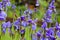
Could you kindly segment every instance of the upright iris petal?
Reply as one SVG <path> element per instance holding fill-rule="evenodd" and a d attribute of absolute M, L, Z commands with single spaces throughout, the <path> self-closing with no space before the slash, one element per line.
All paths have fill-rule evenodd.
<path fill-rule="evenodd" d="M 57 21 L 55 25 L 56 26 L 56 30 L 58 30 L 58 27 L 59 25 Z"/>
<path fill-rule="evenodd" d="M 45 22 L 44 21 L 41 27 L 44 29 L 47 27 L 47 23 Z"/>
<path fill-rule="evenodd" d="M 2 7 L 2 2 L 0 2 L 0 10 Z"/>
<path fill-rule="evenodd" d="M 46 16 L 48 16 L 52 14 L 52 10 L 50 9 L 48 9 L 46 13 Z"/>

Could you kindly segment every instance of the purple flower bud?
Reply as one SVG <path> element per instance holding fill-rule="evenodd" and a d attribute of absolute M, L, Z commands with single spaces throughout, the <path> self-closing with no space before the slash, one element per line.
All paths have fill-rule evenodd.
<path fill-rule="evenodd" d="M 20 31 L 22 35 L 23 34 L 25 33 L 25 30 L 22 30 Z"/>
<path fill-rule="evenodd" d="M 37 12 L 37 8 L 34 8 L 34 12 Z"/>
<path fill-rule="evenodd" d="M 16 7 L 13 3 L 12 8 L 13 9 L 17 8 Z"/>
<path fill-rule="evenodd" d="M 40 5 L 38 0 L 36 0 L 36 5 L 34 6 L 39 6 Z"/>

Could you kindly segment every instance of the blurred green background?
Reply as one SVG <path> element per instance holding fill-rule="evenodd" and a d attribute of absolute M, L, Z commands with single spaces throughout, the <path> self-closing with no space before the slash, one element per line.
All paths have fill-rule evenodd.
<path fill-rule="evenodd" d="M 47 11 L 44 9 L 48 7 L 48 3 L 50 0 L 45 1 L 47 0 L 39 0 L 40 6 L 38 10 L 40 10 L 36 13 L 33 14 L 36 15 L 32 17 L 35 18 L 42 19 L 45 12 Z M 16 38 L 12 39 L 12 37 L 10 37 L 8 31 L 7 31 L 5 35 L 2 35 L 0 40 L 15 40 L 19 40 L 20 38 L 20 34 L 16 33 L 15 32 L 15 37 Z M 56 3 L 55 4 L 58 15 L 56 16 L 59 23 L 60 23 L 60 4 L 59 6 L 60 0 L 56 0 Z M 26 9 L 24 5 L 21 6 L 16 6 L 16 11 L 15 9 L 16 13 L 16 14 L 19 18 L 20 14 L 20 10 L 19 12 L 20 8 L 22 11 L 22 15 L 25 9 L 26 11 L 27 7 Z M 6 7 L 8 8 L 8 12 L 7 13 L 8 17 L 13 18 L 14 14 L 13 16 L 14 10 L 13 11 L 11 7 Z M 25 36 L 26 40 L 31 40 L 31 39 L 28 27 L 26 28 L 26 32 Z M 15 0 L 10 0 L 12 5 L 13 4 L 15 3 Z M 54 14 L 52 14 L 52 19 L 54 19 Z M 37 32 L 39 29 L 41 28 L 37 28 Z M 12 26 L 12 29 L 14 32 L 13 28 Z M 60 40 L 59 38 L 56 40 Z M 21 2 L 21 0 L 18 1 Z M 1 1 L 2 0 L 0 0 L 0 1 Z M 14 18 L 15 18 L 15 17 L 14 16 Z M 7 28 L 7 30 L 8 30 L 8 29 Z"/>

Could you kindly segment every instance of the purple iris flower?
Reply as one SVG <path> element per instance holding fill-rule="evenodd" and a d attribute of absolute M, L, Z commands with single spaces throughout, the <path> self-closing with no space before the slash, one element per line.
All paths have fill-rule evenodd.
<path fill-rule="evenodd" d="M 57 21 L 55 25 L 57 27 L 59 25 Z"/>
<path fill-rule="evenodd" d="M 7 5 L 5 4 L 7 3 L 3 4 L 3 6 L 5 9 Z"/>
<path fill-rule="evenodd" d="M 0 21 L 5 20 L 4 18 L 0 18 Z"/>
<path fill-rule="evenodd" d="M 50 35 L 47 31 L 46 33 L 46 37 L 49 37 Z"/>
<path fill-rule="evenodd" d="M 14 27 L 16 27 L 16 32 L 18 28 L 19 30 L 20 28 L 20 21 L 18 20 L 17 19 L 14 23 Z"/>
<path fill-rule="evenodd" d="M 2 24 L 2 28 L 6 28 L 7 27 L 6 24 L 7 26 L 6 22 L 3 22 Z"/>
<path fill-rule="evenodd" d="M 58 30 L 58 27 L 59 25 L 57 21 L 55 25 L 56 26 L 56 30 Z"/>
<path fill-rule="evenodd" d="M 0 10 L 2 7 L 2 2 L 0 2 Z"/>
<path fill-rule="evenodd" d="M 49 32 L 49 28 L 44 29 L 46 30 L 46 37 L 49 37 L 50 36 Z"/>
<path fill-rule="evenodd" d="M 60 31 L 57 31 L 56 35 L 60 38 Z"/>
<path fill-rule="evenodd" d="M 17 8 L 16 7 L 13 3 L 12 8 L 13 9 Z"/>
<path fill-rule="evenodd" d="M 53 21 L 51 19 L 47 18 L 46 17 L 46 22 L 52 23 L 51 22 Z"/>
<path fill-rule="evenodd" d="M 34 8 L 34 12 L 37 12 L 38 11 L 37 8 Z"/>
<path fill-rule="evenodd" d="M 34 12 L 32 10 L 28 9 L 29 14 L 32 14 Z"/>
<path fill-rule="evenodd" d="M 47 39 L 43 37 L 39 40 L 45 40 Z"/>
<path fill-rule="evenodd" d="M 46 16 L 50 16 L 52 14 L 52 10 L 50 9 L 48 9 L 46 13 Z"/>
<path fill-rule="evenodd" d="M 40 5 L 38 0 L 36 0 L 36 2 L 35 6 L 39 6 Z"/>
<path fill-rule="evenodd" d="M 47 23 L 45 22 L 44 21 L 41 27 L 44 29 L 47 27 Z"/>
<path fill-rule="evenodd" d="M 56 7 L 54 6 L 55 0 L 52 0 L 49 6 L 50 8 L 54 9 Z"/>
<path fill-rule="evenodd" d="M 53 35 L 54 35 L 54 30 L 52 26 L 50 29 L 49 27 L 50 34 Z"/>
<path fill-rule="evenodd" d="M 36 34 L 32 34 L 32 36 L 31 34 L 32 40 L 37 40 Z"/>
<path fill-rule="evenodd" d="M 7 16 L 7 14 L 3 11 L 1 11 L 0 14 L 0 20 L 5 20 Z"/>
<path fill-rule="evenodd" d="M 21 20 L 20 16 L 19 18 L 18 16 L 17 21 L 19 21 L 20 23 Z"/>
<path fill-rule="evenodd" d="M 7 2 L 7 6 L 11 6 L 11 3 L 9 2 Z"/>
<path fill-rule="evenodd" d="M 23 34 L 25 33 L 25 30 L 22 30 L 20 31 L 22 35 Z"/>
<path fill-rule="evenodd" d="M 3 0 L 1 1 L 6 2 L 8 0 Z"/>
<path fill-rule="evenodd" d="M 7 4 L 7 1 L 2 1 L 2 7 L 5 8 L 6 8 Z"/>
<path fill-rule="evenodd" d="M 14 23 L 14 26 L 16 26 L 20 25 L 20 23 L 17 19 Z"/>
<path fill-rule="evenodd" d="M 38 21 L 38 18 L 37 18 L 32 21 L 36 22 Z"/>
<path fill-rule="evenodd" d="M 52 2 L 55 2 L 55 0 L 52 0 Z"/>
<path fill-rule="evenodd" d="M 54 32 L 53 28 L 49 28 L 46 32 L 46 37 L 47 37 L 51 36 L 49 35 L 54 36 Z"/>
<path fill-rule="evenodd" d="M 25 16 L 21 16 L 21 21 L 25 20 Z"/>
<path fill-rule="evenodd" d="M 37 38 L 38 36 L 40 39 L 41 34 L 38 30 L 37 34 Z"/>
<path fill-rule="evenodd" d="M 2 31 L 4 33 L 6 33 L 6 29 L 4 27 Z"/>
<path fill-rule="evenodd" d="M 34 22 L 32 25 L 32 30 L 36 30 L 36 24 Z"/>
<path fill-rule="evenodd" d="M 54 9 L 55 7 L 56 6 L 52 5 L 48 7 L 51 9 Z"/>
<path fill-rule="evenodd" d="M 27 15 L 29 12 L 28 10 L 25 10 L 24 13 L 25 14 Z"/>
<path fill-rule="evenodd" d="M 55 40 L 57 39 L 53 36 L 50 36 L 50 40 Z"/>
<path fill-rule="evenodd" d="M 22 26 L 26 27 L 27 26 L 27 22 L 26 21 L 22 21 Z"/>
<path fill-rule="evenodd" d="M 12 25 L 10 21 L 7 22 L 7 27 L 10 28 L 11 26 Z"/>
<path fill-rule="evenodd" d="M 30 19 L 29 18 L 28 23 L 32 23 L 32 19 Z"/>
<path fill-rule="evenodd" d="M 60 23 L 59 25 L 57 21 L 56 23 L 55 27 L 56 25 L 56 30 L 60 30 Z"/>

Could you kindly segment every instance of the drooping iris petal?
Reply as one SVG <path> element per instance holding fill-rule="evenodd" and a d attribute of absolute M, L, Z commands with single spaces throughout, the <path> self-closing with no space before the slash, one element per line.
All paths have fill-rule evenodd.
<path fill-rule="evenodd" d="M 19 31 L 21 32 L 22 35 L 25 31 L 26 30 L 24 30 Z"/>
<path fill-rule="evenodd" d="M 10 21 L 7 22 L 7 27 L 11 27 L 12 25 Z"/>
<path fill-rule="evenodd" d="M 32 30 L 36 30 L 36 24 L 32 24 Z"/>
<path fill-rule="evenodd" d="M 21 22 L 22 26 L 26 27 L 27 26 L 27 22 L 26 21 L 22 21 L 22 24 Z"/>
<path fill-rule="evenodd" d="M 7 26 L 6 22 L 3 22 L 2 24 L 2 28 L 6 28 Z"/>
<path fill-rule="evenodd" d="M 25 20 L 25 16 L 21 16 L 21 21 Z"/>
<path fill-rule="evenodd" d="M 7 14 L 3 11 L 1 11 L 0 16 L 0 20 L 5 20 L 7 16 Z"/>

